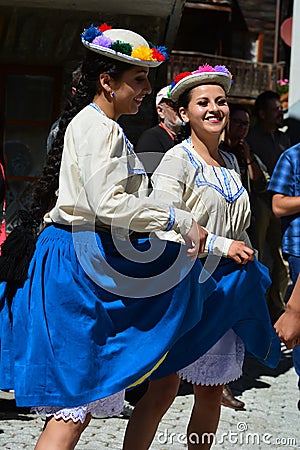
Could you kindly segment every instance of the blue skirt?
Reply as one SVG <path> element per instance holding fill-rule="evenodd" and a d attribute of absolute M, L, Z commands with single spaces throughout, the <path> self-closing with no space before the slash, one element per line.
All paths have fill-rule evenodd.
<path fill-rule="evenodd" d="M 202 355 L 211 348 L 231 327 L 242 340 L 248 353 L 254 356 L 265 365 L 272 368 L 277 366 L 281 357 L 281 348 L 280 341 L 271 322 L 265 297 L 265 293 L 271 282 L 268 269 L 262 264 L 256 260 L 245 265 L 236 264 L 233 260 L 221 258 L 211 274 L 218 285 L 204 304 L 202 317 L 198 324 L 185 335 L 183 339 L 179 339 L 172 348 L 163 362 L 151 375 L 151 379 L 157 379 L 175 372 L 176 358 L 180 358 L 182 364 L 185 360 L 184 367 L 188 366 L 190 358 L 197 360 L 197 353 Z"/>
<path fill-rule="evenodd" d="M 71 231 L 63 227 L 51 225 L 45 228 L 38 238 L 36 249 L 30 265 L 28 280 L 15 292 L 9 307 L 7 283 L 0 284 L 0 389 L 14 389 L 17 406 L 53 406 L 72 407 L 91 402 L 123 390 L 153 370 L 175 343 L 197 324 L 201 318 L 204 301 L 213 291 L 215 283 L 211 277 L 204 283 L 199 283 L 199 275 L 203 268 L 200 259 L 193 263 L 186 257 L 186 248 L 175 243 L 146 238 L 133 241 L 113 240 L 109 233 L 95 233 L 91 231 Z M 176 370 L 182 368 L 186 361 L 193 362 L 195 356 L 180 358 L 176 353 L 176 361 L 170 360 Z"/>

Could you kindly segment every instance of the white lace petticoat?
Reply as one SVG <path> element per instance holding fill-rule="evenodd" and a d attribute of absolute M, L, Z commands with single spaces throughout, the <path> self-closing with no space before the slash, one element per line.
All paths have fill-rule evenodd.
<path fill-rule="evenodd" d="M 125 391 L 122 391 L 115 394 L 89 403 L 76 407 L 69 408 L 53 407 L 50 406 L 46 407 L 35 407 L 31 408 L 31 411 L 44 416 L 49 417 L 53 417 L 57 420 L 62 419 L 65 421 L 71 420 L 74 422 L 79 422 L 84 423 L 85 420 L 88 413 L 90 413 L 95 416 L 103 415 L 112 417 L 113 416 L 117 416 L 121 414 L 124 404 Z"/>
<path fill-rule="evenodd" d="M 242 374 L 242 369 L 244 358 L 245 349 L 242 341 L 233 330 L 229 330 L 208 352 L 191 364 L 177 372 L 182 379 L 197 385 L 215 385 L 226 384 L 239 378 Z"/>

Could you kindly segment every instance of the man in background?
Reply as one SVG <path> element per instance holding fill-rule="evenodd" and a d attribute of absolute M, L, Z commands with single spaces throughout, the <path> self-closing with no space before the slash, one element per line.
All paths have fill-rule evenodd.
<path fill-rule="evenodd" d="M 182 122 L 177 113 L 176 105 L 174 103 L 169 97 L 169 90 L 170 86 L 165 86 L 156 94 L 156 110 L 159 123 L 156 125 L 144 131 L 141 135 L 136 145 L 135 150 L 139 155 L 149 176 L 151 176 L 158 165 L 164 153 L 176 144 L 175 137 L 180 130 Z"/>
<path fill-rule="evenodd" d="M 273 213 L 280 218 L 283 232 L 282 241 L 282 248 L 285 259 L 288 261 L 293 289 L 300 273 L 300 143 L 284 151 L 278 161 L 273 172 L 269 185 L 269 189 L 273 195 L 272 202 Z M 293 357 L 294 367 L 298 377 L 298 386 L 300 390 L 300 345 L 293 348 Z M 300 411 L 300 399 L 298 402 L 298 408 Z"/>

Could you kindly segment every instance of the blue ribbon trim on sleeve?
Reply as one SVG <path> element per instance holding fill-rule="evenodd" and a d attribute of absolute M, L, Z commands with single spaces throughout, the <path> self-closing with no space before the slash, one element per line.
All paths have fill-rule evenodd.
<path fill-rule="evenodd" d="M 173 228 L 175 221 L 175 211 L 173 206 L 169 206 L 170 213 L 167 227 L 166 227 L 165 231 L 169 231 Z"/>

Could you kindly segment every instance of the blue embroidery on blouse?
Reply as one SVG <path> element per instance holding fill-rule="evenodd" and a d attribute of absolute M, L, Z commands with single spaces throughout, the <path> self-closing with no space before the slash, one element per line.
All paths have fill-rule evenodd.
<path fill-rule="evenodd" d="M 199 165 L 191 153 L 187 148 L 183 146 L 184 151 L 186 152 L 189 158 L 191 163 L 194 167 L 196 169 L 195 178 L 196 185 L 199 186 L 201 185 L 201 183 L 199 175 Z M 203 169 L 202 167 L 202 171 L 203 173 Z"/>
<path fill-rule="evenodd" d="M 229 161 L 234 168 L 234 170 L 238 173 L 239 173 L 239 169 L 237 165 L 237 162 L 233 154 L 228 152 L 225 152 L 221 150 L 219 150 L 223 158 L 229 160 Z M 238 191 L 239 187 L 235 178 L 233 177 L 232 176 L 232 181 L 233 181 Z"/>
<path fill-rule="evenodd" d="M 173 228 L 175 221 L 175 211 L 173 206 L 172 205 L 168 207 L 170 208 L 169 209 L 170 213 L 169 215 L 168 224 L 165 230 L 165 231 L 169 231 Z"/>
<path fill-rule="evenodd" d="M 131 175 L 140 175 L 147 176 L 147 174 L 140 159 L 139 159 L 134 151 L 133 146 L 127 137 L 124 131 L 120 125 L 116 122 L 116 123 L 122 132 L 125 142 L 127 148 L 130 154 L 134 156 L 134 158 L 138 159 L 142 167 L 140 168 L 133 168 L 127 160 L 127 163 L 128 173 Z M 105 114 L 98 105 L 94 103 L 90 103 L 90 106 L 94 108 L 96 110 L 101 114 L 105 116 L 107 116 Z"/>
<path fill-rule="evenodd" d="M 141 175 L 147 175 L 144 169 L 142 168 L 132 168 L 129 163 L 128 161 L 127 163 L 128 173 L 131 175 L 138 175 L 136 174 Z"/>
<path fill-rule="evenodd" d="M 228 175 L 228 173 L 224 167 L 220 167 L 223 177 L 226 189 L 227 189 L 228 197 L 232 198 L 232 193 L 230 185 L 230 181 Z"/>
<path fill-rule="evenodd" d="M 187 154 L 191 163 L 196 170 L 195 177 L 195 182 L 198 187 L 203 186 L 209 186 L 213 188 L 223 196 L 229 203 L 233 203 L 235 201 L 242 195 L 245 190 L 244 186 L 242 185 L 239 187 L 236 181 L 232 176 L 232 178 L 237 189 L 237 193 L 233 194 L 230 186 L 228 172 L 225 168 L 221 167 L 221 171 L 226 189 L 226 193 L 224 189 L 221 181 L 214 166 L 211 166 L 218 181 L 220 186 L 217 185 L 207 180 L 204 173 L 204 166 L 201 162 L 197 162 L 192 154 L 189 149 L 182 145 L 183 149 Z M 226 156 L 234 167 L 237 172 L 235 165 L 233 155 L 229 154 Z M 189 137 L 186 141 L 191 144 L 191 140 Z M 225 152 L 222 152 L 222 156 L 223 156 Z M 199 173 L 201 173 L 201 179 Z"/>
<path fill-rule="evenodd" d="M 212 252 L 214 243 L 217 237 L 217 235 L 212 235 L 212 236 L 208 245 L 208 252 Z"/>
<path fill-rule="evenodd" d="M 239 172 L 238 168 L 236 164 L 236 161 L 232 153 L 227 152 L 220 150 L 219 151 L 223 159 L 227 159 L 233 166 L 235 170 L 235 171 Z"/>
<path fill-rule="evenodd" d="M 90 103 L 91 108 L 92 107 L 100 113 L 100 114 L 105 115 L 98 105 L 94 103 Z"/>

